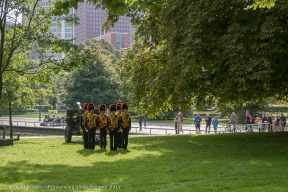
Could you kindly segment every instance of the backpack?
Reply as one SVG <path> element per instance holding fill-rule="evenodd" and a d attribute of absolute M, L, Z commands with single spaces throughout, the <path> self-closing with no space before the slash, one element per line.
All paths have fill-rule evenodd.
<path fill-rule="evenodd" d="M 249 121 L 250 122 L 252 122 L 253 118 L 251 114 L 248 115 Z"/>

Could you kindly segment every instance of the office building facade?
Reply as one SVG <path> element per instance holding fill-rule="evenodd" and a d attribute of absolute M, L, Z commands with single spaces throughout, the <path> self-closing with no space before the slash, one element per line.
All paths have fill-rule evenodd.
<path fill-rule="evenodd" d="M 62 20 L 61 22 L 60 20 L 61 26 L 57 25 L 57 17 L 55 21 L 54 20 L 50 28 L 50 32 L 54 34 L 56 36 L 62 39 L 65 39 L 70 40 L 74 38 L 74 31 L 73 26 L 71 26 L 66 22 Z M 47 8 L 51 6 L 49 0 L 40 0 L 39 3 L 40 6 Z M 35 51 L 33 51 L 30 55 L 29 57 L 32 59 L 37 61 L 42 55 L 38 55 L 40 54 Z M 65 57 L 65 54 L 63 53 L 59 53 L 57 54 L 53 54 L 53 58 L 56 59 L 61 59 Z M 69 11 L 69 14 L 73 14 L 74 13 L 74 9 L 71 8 Z M 24 17 L 23 20 L 24 24 L 25 23 L 27 18 Z M 49 53 L 46 53 L 46 55 L 49 55 Z"/>
<path fill-rule="evenodd" d="M 78 44 L 85 41 L 85 40 L 103 36 L 107 37 L 107 39 L 112 38 L 112 39 L 117 36 L 119 40 L 122 35 L 127 42 L 123 42 L 122 47 L 127 43 L 128 43 L 128 47 L 131 44 L 132 40 L 130 36 L 131 31 L 130 18 L 121 16 L 115 26 L 108 31 L 106 31 L 102 30 L 102 24 L 105 22 L 106 14 L 105 10 L 99 9 L 95 9 L 95 5 L 86 2 L 86 0 L 82 3 L 78 3 L 78 9 L 73 12 L 78 16 L 80 20 L 80 24 L 78 26 L 74 26 L 75 44 Z M 112 42 L 108 41 L 109 42 L 116 48 L 117 48 Z M 126 40 L 126 34 L 129 38 Z M 120 44 L 118 41 L 118 45 Z"/>

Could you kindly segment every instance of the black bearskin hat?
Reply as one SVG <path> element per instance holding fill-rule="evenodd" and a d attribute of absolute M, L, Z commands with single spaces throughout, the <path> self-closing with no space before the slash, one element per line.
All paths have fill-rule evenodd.
<path fill-rule="evenodd" d="M 83 108 L 83 110 L 87 110 L 88 108 L 89 103 L 88 105 L 88 103 L 84 103 Z"/>
<path fill-rule="evenodd" d="M 88 110 L 91 111 L 89 110 L 94 110 L 94 104 L 93 103 L 89 103 L 88 106 Z"/>
<path fill-rule="evenodd" d="M 101 111 L 106 109 L 106 105 L 104 104 L 100 104 L 98 108 L 100 112 Z"/>
<path fill-rule="evenodd" d="M 128 105 L 126 103 L 122 103 L 121 105 L 121 109 L 124 110 L 124 109 L 128 109 Z"/>
<path fill-rule="evenodd" d="M 109 108 L 111 112 L 112 111 L 116 111 L 116 104 L 110 104 Z"/>
<path fill-rule="evenodd" d="M 121 110 L 121 103 L 117 103 L 116 106 L 117 111 L 120 110 Z"/>

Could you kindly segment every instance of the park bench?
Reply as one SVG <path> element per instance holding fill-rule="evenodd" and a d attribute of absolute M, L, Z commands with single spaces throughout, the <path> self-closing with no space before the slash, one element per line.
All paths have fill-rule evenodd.
<path fill-rule="evenodd" d="M 19 138 L 20 134 L 14 134 L 17 135 L 17 139 L 11 138 L 6 139 L 5 137 L 6 135 L 4 134 L 6 134 L 5 130 L 5 126 L 0 126 L 0 130 L 3 131 L 3 135 L 1 139 L 0 137 L 0 146 L 6 146 L 13 145 L 13 141 L 15 140 L 19 140 Z"/>

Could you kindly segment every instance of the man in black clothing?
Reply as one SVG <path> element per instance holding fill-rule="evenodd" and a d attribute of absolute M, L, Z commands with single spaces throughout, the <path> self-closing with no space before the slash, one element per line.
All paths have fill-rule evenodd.
<path fill-rule="evenodd" d="M 269 127 L 268 122 L 268 117 L 267 113 L 265 113 L 262 118 L 262 128 L 264 132 L 265 130 L 265 129 L 268 125 Z"/>
<path fill-rule="evenodd" d="M 267 121 L 269 124 L 269 131 L 272 132 L 273 130 L 273 126 L 272 128 L 273 123 L 272 118 L 269 114 L 268 112 L 267 117 L 268 115 L 267 120 Z"/>
<path fill-rule="evenodd" d="M 206 114 L 206 119 L 205 117 L 206 124 L 206 128 L 205 133 L 207 133 L 207 129 L 209 129 L 208 133 L 210 133 L 210 130 L 212 119 L 209 115 L 210 114 Z"/>
<path fill-rule="evenodd" d="M 143 117 L 142 114 L 140 114 L 139 119 L 139 123 L 140 131 L 142 131 L 142 121 Z"/>

